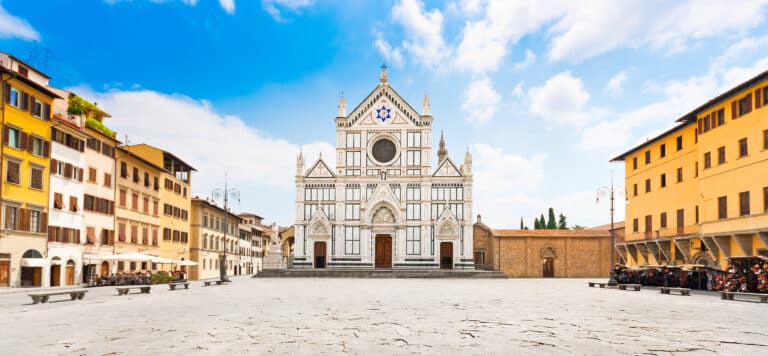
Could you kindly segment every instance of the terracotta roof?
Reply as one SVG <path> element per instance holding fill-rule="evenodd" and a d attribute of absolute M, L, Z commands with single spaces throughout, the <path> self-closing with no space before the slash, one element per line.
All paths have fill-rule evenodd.
<path fill-rule="evenodd" d="M 497 237 L 610 237 L 610 232 L 606 230 L 538 230 L 501 230 L 491 229 L 493 235 Z"/>
<path fill-rule="evenodd" d="M 588 228 L 588 230 L 603 230 L 610 231 L 610 224 L 604 224 L 606 225 L 595 226 L 597 227 Z M 614 229 L 620 229 L 625 228 L 625 224 L 624 220 L 619 222 L 615 222 L 614 225 Z"/>

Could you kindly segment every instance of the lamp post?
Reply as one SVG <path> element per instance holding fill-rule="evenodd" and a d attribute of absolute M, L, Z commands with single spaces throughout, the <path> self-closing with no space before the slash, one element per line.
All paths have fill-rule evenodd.
<path fill-rule="evenodd" d="M 614 221 L 615 205 L 614 207 L 615 194 L 618 192 L 625 192 L 625 190 L 622 186 L 615 187 L 613 180 L 613 171 L 611 171 L 611 187 L 603 186 L 597 189 L 596 204 L 600 203 L 601 195 L 609 194 L 610 204 L 610 216 L 611 220 L 610 235 L 611 233 L 610 266 L 608 286 L 613 286 L 617 285 L 614 271 L 615 263 L 615 250 L 616 242 L 615 238 Z"/>
<path fill-rule="evenodd" d="M 225 180 L 223 189 L 217 188 L 213 190 L 212 195 L 214 199 L 221 199 L 223 196 L 224 206 L 224 211 L 228 213 L 228 205 L 229 199 L 237 200 L 239 202 L 240 191 L 236 188 L 228 187 L 227 176 L 225 172 Z M 225 281 L 230 281 L 227 277 L 226 268 L 227 242 L 227 230 L 230 228 L 226 218 L 224 220 L 224 243 L 220 252 L 220 280 Z"/>

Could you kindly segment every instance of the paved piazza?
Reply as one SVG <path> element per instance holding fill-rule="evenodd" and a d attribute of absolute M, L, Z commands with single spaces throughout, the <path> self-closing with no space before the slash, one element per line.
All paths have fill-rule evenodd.
<path fill-rule="evenodd" d="M 164 286 L 155 286 L 151 295 L 116 296 L 113 287 L 91 289 L 84 300 L 32 305 L 25 293 L 0 293 L 0 353 L 7 355 L 39 354 L 136 355 L 159 354 L 168 351 L 198 354 L 250 353 L 305 354 L 638 354 L 728 354 L 733 355 L 764 354 L 768 347 L 768 304 L 723 301 L 712 295 L 677 296 L 659 294 L 655 289 L 638 292 L 590 288 L 581 279 L 561 280 L 518 279 L 502 280 L 317 279 L 258 279 L 238 278 L 229 286 L 202 287 L 195 281 L 190 289 L 171 292 Z"/>

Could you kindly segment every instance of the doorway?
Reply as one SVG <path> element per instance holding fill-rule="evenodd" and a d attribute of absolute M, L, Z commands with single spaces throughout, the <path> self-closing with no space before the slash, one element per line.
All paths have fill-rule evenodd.
<path fill-rule="evenodd" d="M 317 268 L 326 268 L 326 242 L 322 241 L 314 242 L 314 262 L 315 260 L 314 267 Z"/>
<path fill-rule="evenodd" d="M 52 287 L 56 286 L 60 286 L 61 278 L 61 265 L 56 264 L 58 265 L 52 265 L 50 269 L 50 286 Z"/>
<path fill-rule="evenodd" d="M 2 260 L 1 262 L 0 260 L 0 287 L 9 287 L 10 285 L 10 261 L 6 260 Z"/>
<path fill-rule="evenodd" d="M 554 277 L 554 258 L 548 257 L 544 258 L 543 267 L 543 277 L 546 278 L 550 278 Z"/>
<path fill-rule="evenodd" d="M 102 262 L 100 269 L 101 278 L 102 277 L 108 277 L 109 275 L 109 264 L 106 262 Z"/>
<path fill-rule="evenodd" d="M 392 269 L 392 240 L 391 236 L 387 235 L 377 235 L 375 243 L 375 268 L 383 268 Z"/>
<path fill-rule="evenodd" d="M 441 242 L 440 247 L 440 269 L 453 269 L 453 246 L 452 242 Z"/>
<path fill-rule="evenodd" d="M 75 263 L 71 260 L 70 259 L 67 263 L 66 268 L 66 272 L 65 285 L 69 286 L 75 284 Z"/>
<path fill-rule="evenodd" d="M 21 267 L 21 287 L 38 287 L 42 286 L 41 280 L 42 280 L 42 267 Z"/>

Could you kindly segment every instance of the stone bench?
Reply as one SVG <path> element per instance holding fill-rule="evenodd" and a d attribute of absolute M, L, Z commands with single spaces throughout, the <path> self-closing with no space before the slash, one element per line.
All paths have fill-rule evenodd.
<path fill-rule="evenodd" d="M 131 289 L 135 289 L 140 290 L 140 294 L 145 294 L 143 293 L 149 294 L 151 289 L 151 286 L 145 285 L 143 286 L 124 286 L 116 287 L 116 289 L 118 293 L 118 295 L 127 295 Z"/>
<path fill-rule="evenodd" d="M 44 303 L 48 302 L 50 296 L 61 295 L 70 295 L 71 300 L 82 300 L 88 291 L 83 289 L 79 290 L 55 291 L 49 292 L 45 292 L 29 294 L 30 297 L 32 298 L 33 304 Z"/>
<path fill-rule="evenodd" d="M 635 291 L 640 291 L 641 289 L 641 285 L 639 284 L 618 284 L 619 289 L 622 290 L 626 290 L 629 288 L 633 289 Z"/>
<path fill-rule="evenodd" d="M 189 287 L 189 282 L 170 282 L 169 285 L 170 290 L 175 290 L 177 286 L 181 286 L 183 285 L 187 290 Z"/>
<path fill-rule="evenodd" d="M 227 284 L 231 281 L 223 280 L 210 280 L 206 281 L 203 281 L 205 287 L 206 286 L 210 286 L 214 283 L 217 285 Z"/>
<path fill-rule="evenodd" d="M 665 287 L 660 287 L 660 290 L 661 294 L 670 294 L 671 290 L 672 291 L 680 292 L 678 293 L 682 296 L 690 296 L 690 289 L 688 288 Z"/>
<path fill-rule="evenodd" d="M 756 293 L 734 292 L 725 291 L 721 291 L 721 299 L 726 300 L 734 300 L 734 296 L 759 298 L 760 302 L 764 303 L 768 302 L 768 294 Z"/>
<path fill-rule="evenodd" d="M 599 282 L 588 282 L 589 287 L 594 287 L 599 286 L 601 288 L 605 288 L 607 285 L 607 283 Z"/>

